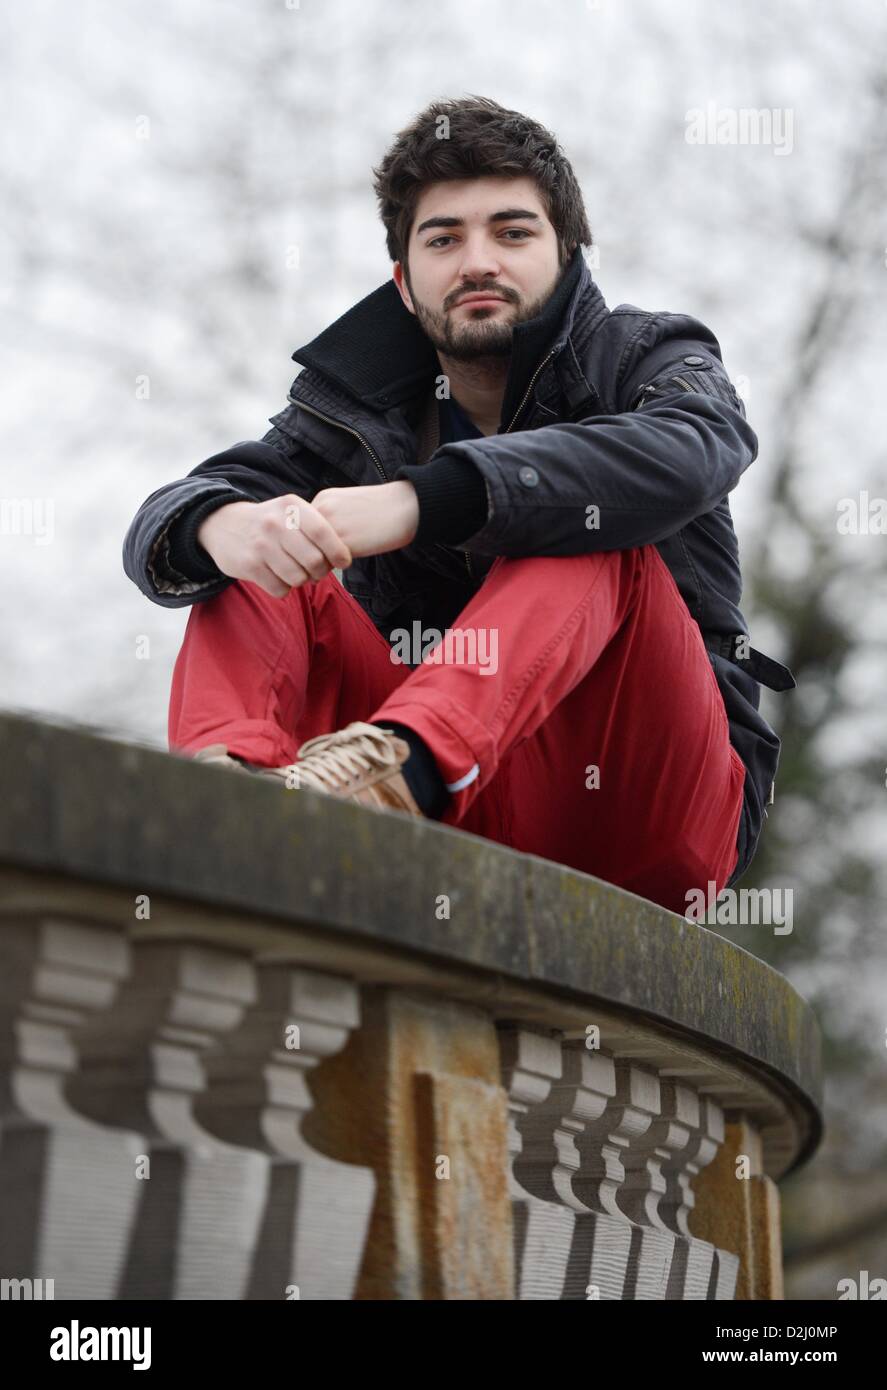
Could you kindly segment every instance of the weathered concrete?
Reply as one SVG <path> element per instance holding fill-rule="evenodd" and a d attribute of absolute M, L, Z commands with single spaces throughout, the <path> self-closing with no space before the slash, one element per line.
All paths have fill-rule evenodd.
<path fill-rule="evenodd" d="M 696 1038 L 708 1056 L 715 1052 L 779 1094 L 793 1118 L 797 1139 L 775 1164 L 775 1177 L 806 1159 L 821 1137 L 819 1032 L 811 1010 L 778 972 L 725 939 L 675 914 L 590 877 L 441 826 L 404 816 L 375 814 L 310 791 L 287 792 L 283 787 L 57 725 L 0 715 L 0 862 L 55 875 L 144 892 L 307 927 L 323 935 L 324 943 L 360 943 L 488 978 L 495 988 L 524 984 L 577 1005 L 577 1018 L 643 1017 L 687 1046 Z M 450 898 L 449 918 L 435 914 L 440 894 Z"/>

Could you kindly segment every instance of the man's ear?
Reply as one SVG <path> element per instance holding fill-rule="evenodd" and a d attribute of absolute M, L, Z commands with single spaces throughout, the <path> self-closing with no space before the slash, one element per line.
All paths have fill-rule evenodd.
<path fill-rule="evenodd" d="M 401 261 L 395 261 L 393 268 L 393 278 L 403 301 L 405 305 L 410 312 L 415 314 L 415 311 L 406 281 L 403 267 Z"/>
<path fill-rule="evenodd" d="M 573 254 L 578 243 L 576 242 L 569 243 L 558 237 L 558 266 L 559 272 L 564 272 L 572 259 Z"/>

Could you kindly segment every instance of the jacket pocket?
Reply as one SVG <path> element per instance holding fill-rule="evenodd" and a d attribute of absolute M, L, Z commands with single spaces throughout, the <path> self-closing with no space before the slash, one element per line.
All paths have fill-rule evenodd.
<path fill-rule="evenodd" d="M 680 361 L 660 370 L 655 376 L 638 388 L 631 405 L 632 410 L 640 409 L 644 405 L 676 391 L 714 396 L 726 402 L 744 414 L 744 406 L 735 388 L 721 365 L 706 361 L 693 368 L 687 367 Z"/>
<path fill-rule="evenodd" d="M 335 470 L 335 481 L 323 486 L 343 486 L 349 483 L 364 483 L 369 480 L 362 455 L 364 451 L 360 441 L 343 429 L 326 423 L 292 404 L 271 418 L 269 422 L 283 434 L 311 452 L 326 468 Z"/>

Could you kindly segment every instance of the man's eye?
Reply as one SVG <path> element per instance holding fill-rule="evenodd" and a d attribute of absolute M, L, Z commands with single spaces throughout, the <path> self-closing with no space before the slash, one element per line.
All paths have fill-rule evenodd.
<path fill-rule="evenodd" d="M 532 235 L 528 230 L 521 228 L 511 228 L 506 230 L 501 234 L 503 238 L 524 240 L 525 239 L 530 239 Z M 452 236 L 448 234 L 443 234 L 427 242 L 428 248 L 434 248 L 445 242 L 453 240 Z"/>

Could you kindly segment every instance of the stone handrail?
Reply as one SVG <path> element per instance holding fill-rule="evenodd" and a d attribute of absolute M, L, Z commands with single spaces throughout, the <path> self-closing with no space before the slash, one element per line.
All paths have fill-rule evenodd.
<path fill-rule="evenodd" d="M 717 1299 L 782 1297 L 778 1179 L 809 1158 L 821 1137 L 819 1033 L 810 1009 L 777 971 L 705 928 L 595 879 L 431 822 L 376 811 L 70 728 L 0 715 L 0 1092 L 0 1279 L 51 1281 L 55 1299 Z"/>

